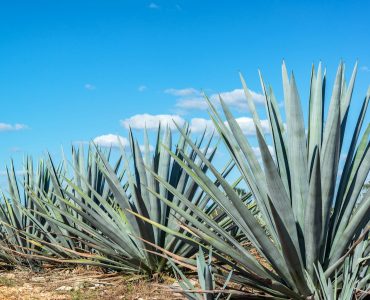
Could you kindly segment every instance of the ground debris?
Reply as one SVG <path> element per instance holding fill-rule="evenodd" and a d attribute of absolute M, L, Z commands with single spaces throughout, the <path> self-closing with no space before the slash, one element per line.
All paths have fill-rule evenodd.
<path fill-rule="evenodd" d="M 104 300 L 112 299 L 135 300 L 141 300 L 154 299 L 158 300 L 167 299 L 185 299 L 178 294 L 174 295 L 167 287 L 173 282 L 151 282 L 142 276 L 124 276 L 118 273 L 105 273 L 98 269 L 89 269 L 77 267 L 73 269 L 48 269 L 40 273 L 35 273 L 28 270 L 21 269 L 0 271 L 0 300 L 42 300 L 46 299 L 51 300 L 91 300 L 95 299 Z"/>

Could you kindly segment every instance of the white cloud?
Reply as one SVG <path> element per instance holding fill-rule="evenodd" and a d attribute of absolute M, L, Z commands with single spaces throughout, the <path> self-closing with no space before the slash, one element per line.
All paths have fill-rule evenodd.
<path fill-rule="evenodd" d="M 124 147 L 129 146 L 129 142 L 127 138 L 120 136 L 112 134 L 105 134 L 107 135 L 102 135 L 95 138 L 94 138 L 93 142 L 98 145 L 102 147 L 120 147 L 120 142 Z"/>
<path fill-rule="evenodd" d="M 210 132 L 214 131 L 215 129 L 214 125 L 212 120 L 208 119 L 200 118 L 194 118 L 190 120 L 190 128 L 193 133 L 202 133 L 207 127 L 207 131 Z M 252 118 L 246 117 L 235 118 L 236 121 L 239 125 L 242 131 L 245 135 L 252 136 L 256 134 L 255 127 L 254 123 Z M 270 132 L 268 120 L 261 120 L 261 124 L 263 132 L 268 134 Z M 224 124 L 227 126 L 228 124 L 225 120 Z"/>
<path fill-rule="evenodd" d="M 145 92 L 143 91 L 147 90 L 147 86 L 143 85 L 141 85 L 138 87 L 138 91 L 141 92 Z"/>
<path fill-rule="evenodd" d="M 86 83 L 84 86 L 85 89 L 90 90 L 94 90 L 97 88 L 95 86 L 89 83 Z"/>
<path fill-rule="evenodd" d="M 168 126 L 172 129 L 176 128 L 174 121 L 180 126 L 184 125 L 185 120 L 178 115 L 161 114 L 157 115 L 145 114 L 138 114 L 124 120 L 120 121 L 122 126 L 127 129 L 131 128 L 134 129 L 143 129 L 147 128 L 148 130 L 157 129 L 160 123 L 164 127 Z"/>
<path fill-rule="evenodd" d="M 11 125 L 13 124 L 4 123 L 0 123 L 0 132 L 11 131 L 16 131 L 23 130 L 28 128 L 28 126 L 24 124 L 20 124 L 18 123 Z"/>
<path fill-rule="evenodd" d="M 169 115 L 165 114 L 161 115 L 139 114 L 120 121 L 122 126 L 127 129 L 131 128 L 134 129 L 141 129 L 156 130 L 160 122 L 163 127 L 169 126 L 171 130 L 176 128 L 174 121 L 180 126 L 184 125 L 186 121 L 178 115 Z M 200 118 L 193 118 L 188 121 L 190 129 L 193 133 L 202 133 L 206 128 L 209 133 L 215 130 L 215 128 L 212 120 L 208 119 Z M 234 119 L 239 125 L 243 133 L 246 135 L 252 136 L 256 134 L 255 130 L 255 126 L 252 118 L 246 117 L 242 117 Z M 269 128 L 269 124 L 268 120 L 261 120 L 261 124 L 263 132 L 268 134 L 270 132 Z M 225 120 L 225 126 L 227 123 Z"/>
<path fill-rule="evenodd" d="M 208 108 L 208 104 L 207 103 L 204 99 L 203 97 L 195 97 L 193 98 L 189 98 L 179 99 L 176 104 L 176 107 L 183 109 L 189 110 L 194 109 L 198 109 L 205 110 Z"/>
<path fill-rule="evenodd" d="M 169 89 L 172 91 L 184 91 L 183 93 L 169 93 L 175 96 L 181 97 L 177 100 L 176 107 L 184 109 L 207 109 L 208 106 L 204 98 L 200 96 L 200 92 L 192 88 L 186 88 L 188 89 L 181 90 Z M 232 107 L 236 108 L 240 110 L 248 110 L 247 100 L 244 93 L 244 89 L 235 89 L 233 90 L 219 93 L 219 94 L 214 93 L 209 96 L 210 101 L 216 105 L 220 104 L 219 103 L 219 97 L 221 97 L 225 103 Z M 257 104 L 265 104 L 265 99 L 264 95 L 258 93 L 251 90 L 249 90 L 252 96 L 253 101 Z M 189 91 L 187 95 L 185 91 Z M 190 91 L 194 91 L 191 94 Z M 194 97 L 187 97 L 192 96 Z"/>
<path fill-rule="evenodd" d="M 359 69 L 362 71 L 366 72 L 370 72 L 370 68 L 367 66 L 363 66 Z"/>
<path fill-rule="evenodd" d="M 200 118 L 192 118 L 190 122 L 190 128 L 191 132 L 196 133 L 203 133 L 206 128 L 208 132 L 213 132 L 215 128 L 212 120 L 208 119 Z"/>
<path fill-rule="evenodd" d="M 97 145 L 101 147 L 108 147 L 119 148 L 120 146 L 119 140 L 123 146 L 127 151 L 130 146 L 130 143 L 128 139 L 124 137 L 118 135 L 112 134 L 105 134 L 107 135 L 102 135 L 97 137 L 93 139 L 93 142 Z M 81 145 L 81 144 L 85 145 L 87 145 L 91 144 L 87 141 L 77 141 L 72 144 Z M 149 152 L 153 152 L 155 149 L 153 145 L 149 144 Z M 139 145 L 141 151 L 145 151 L 145 145 Z"/>
<path fill-rule="evenodd" d="M 151 2 L 148 6 L 148 8 L 153 9 L 159 9 L 160 8 L 158 4 L 157 6 L 157 4 L 152 2 L 152 4 Z"/>
<path fill-rule="evenodd" d="M 226 104 L 241 109 L 247 109 L 247 100 L 245 96 L 244 91 L 243 89 L 235 89 L 233 90 L 228 92 L 224 92 L 220 93 L 220 95 L 215 94 L 211 96 L 211 99 L 216 100 L 218 100 L 220 96 Z M 255 92 L 251 90 L 249 90 L 252 96 L 253 101 L 257 104 L 264 104 L 265 100 L 264 95 Z"/>
<path fill-rule="evenodd" d="M 166 93 L 175 96 L 179 96 L 181 97 L 193 95 L 199 95 L 200 93 L 199 91 L 193 88 L 189 88 L 179 89 L 170 88 L 163 91 Z"/>
<path fill-rule="evenodd" d="M 245 135 L 256 135 L 255 126 L 252 118 L 246 117 L 241 117 L 235 119 L 239 125 L 242 131 Z M 268 133 L 270 132 L 269 125 L 269 121 L 267 120 L 261 120 L 261 126 L 264 133 Z"/>

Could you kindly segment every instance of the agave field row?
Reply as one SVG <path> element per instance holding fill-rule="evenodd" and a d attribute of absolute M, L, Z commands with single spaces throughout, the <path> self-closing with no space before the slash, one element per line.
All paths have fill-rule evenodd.
<path fill-rule="evenodd" d="M 85 150 L 81 147 L 72 147 L 71 159 L 64 159 L 57 163 L 49 155 L 35 165 L 31 157 L 25 161 L 23 178 L 18 178 L 12 163 L 7 170 L 8 191 L 1 192 L 0 218 L 1 224 L 0 257 L 4 265 L 23 265 L 39 271 L 45 262 L 93 265 L 129 273 L 143 273 L 149 276 L 160 273 L 174 274 L 188 299 L 201 299 L 246 298 L 251 288 L 257 298 L 296 299 L 364 299 L 370 291 L 370 272 L 369 268 L 370 190 L 365 188 L 370 166 L 369 140 L 370 124 L 365 122 L 370 92 L 365 95 L 359 112 L 350 111 L 357 68 L 356 64 L 348 83 L 345 79 L 344 63 L 338 67 L 330 97 L 326 97 L 326 71 L 319 65 L 317 71 L 312 67 L 308 104 L 307 126 L 304 120 L 304 114 L 294 75 L 289 76 L 284 63 L 282 73 L 284 106 L 279 104 L 271 87 L 265 85 L 264 80 L 260 77 L 270 129 L 269 133 L 263 132 L 260 116 L 244 79 L 240 76 L 249 110 L 253 118 L 261 157 L 256 155 L 252 141 L 244 135 L 236 119 L 221 97 L 218 104 L 213 103 L 205 96 L 215 130 L 214 134 L 204 133 L 195 140 L 187 126 L 177 126 L 175 132 L 167 128 L 158 128 L 154 150 L 151 149 L 148 134 L 144 132 L 144 146 L 140 146 L 133 132 L 129 134 L 130 146 L 127 150 L 121 144 L 118 154 L 92 144 Z M 229 154 L 229 160 L 222 166 L 213 160 L 220 147 Z M 197 274 L 197 286 L 189 278 L 189 274 Z M 350 118 L 356 122 L 351 130 L 347 124 Z"/>

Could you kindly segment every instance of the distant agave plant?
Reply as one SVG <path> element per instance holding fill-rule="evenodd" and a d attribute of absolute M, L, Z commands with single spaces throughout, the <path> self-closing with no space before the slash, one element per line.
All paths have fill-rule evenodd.
<path fill-rule="evenodd" d="M 104 154 L 102 150 L 94 147 L 89 148 L 86 157 L 82 148 L 72 150 L 72 162 L 69 168 L 65 162 L 65 174 L 60 176 L 52 171 L 51 178 L 54 188 L 52 195 L 56 201 L 49 201 L 48 197 L 37 195 L 28 190 L 34 201 L 48 208 L 48 212 L 57 212 L 62 218 L 55 218 L 53 214 L 36 211 L 36 214 L 55 226 L 64 230 L 81 246 L 72 253 L 81 255 L 80 261 L 73 261 L 78 263 L 98 265 L 128 272 L 156 273 L 169 268 L 165 252 L 173 252 L 181 256 L 190 257 L 196 252 L 192 246 L 161 229 L 165 228 L 174 232 L 185 232 L 181 227 L 181 222 L 187 222 L 172 211 L 171 206 L 159 200 L 159 196 L 167 199 L 171 204 L 182 208 L 193 214 L 179 200 L 156 182 L 155 177 L 160 176 L 172 187 L 183 193 L 206 214 L 210 215 L 215 208 L 216 203 L 210 203 L 209 196 L 199 189 L 198 185 L 169 154 L 161 145 L 172 149 L 172 133 L 168 129 L 164 134 L 159 128 L 155 147 L 152 155 L 147 134 L 143 151 L 131 132 L 130 135 L 130 158 L 122 146 L 117 162 L 112 166 L 109 160 L 109 154 Z M 205 173 L 208 169 L 181 134 L 174 150 L 178 153 L 183 152 Z M 196 144 L 198 148 L 203 147 L 201 153 L 211 161 L 217 148 L 210 149 L 212 137 L 207 141 L 204 134 Z M 224 179 L 234 166 L 230 161 L 226 166 L 222 175 Z M 153 226 L 139 218 L 139 214 L 144 218 L 151 219 L 162 227 Z M 71 253 L 71 249 L 58 245 L 62 252 Z M 55 170 L 54 163 L 49 159 L 49 170 Z M 153 193 L 149 193 L 149 188 Z"/>
<path fill-rule="evenodd" d="M 35 200 L 38 197 L 45 197 L 54 203 L 56 198 L 52 196 L 54 192 L 50 173 L 48 167 L 41 160 L 35 174 L 32 159 L 28 157 L 25 162 L 23 174 L 17 176 L 12 162 L 10 166 L 7 170 L 8 193 L 1 192 L 0 218 L 1 226 L 1 235 L 0 248 L 3 254 L 3 260 L 12 265 L 27 265 L 34 269 L 38 269 L 42 260 L 50 260 L 52 256 L 54 261 L 60 259 L 72 259 L 77 256 L 71 252 L 67 253 L 56 246 L 60 245 L 64 248 L 73 249 L 77 246 L 71 236 L 61 228 L 49 222 L 40 215 L 47 214 L 53 216 L 56 220 L 62 217 L 55 212 L 51 212 L 46 206 Z M 56 174 L 60 175 L 61 170 L 53 170 Z"/>
<path fill-rule="evenodd" d="M 115 178 L 108 163 L 102 157 L 103 171 L 108 184 L 116 201 L 127 216 L 128 221 L 132 227 L 131 236 L 136 241 L 138 249 L 145 259 L 141 263 L 146 262 L 151 272 L 160 272 L 168 267 L 168 262 L 165 253 L 170 252 L 186 257 L 192 256 L 196 251 L 193 246 L 164 231 L 163 228 L 176 232 L 184 232 L 180 223 L 186 221 L 174 213 L 170 205 L 159 200 L 159 198 L 164 198 L 173 205 L 184 208 L 191 215 L 191 210 L 187 208 L 175 197 L 163 187 L 157 184 L 155 177 L 159 176 L 165 179 L 169 185 L 185 194 L 188 199 L 197 205 L 202 211 L 208 215 L 214 210 L 215 204 L 210 203 L 210 198 L 201 190 L 196 182 L 185 172 L 177 161 L 173 160 L 165 148 L 172 149 L 172 133 L 168 127 L 162 138 L 160 128 L 159 128 L 154 152 L 151 158 L 149 142 L 146 131 L 144 137 L 144 151 L 142 152 L 138 143 L 130 132 L 130 139 L 133 173 L 129 167 L 129 163 L 123 148 L 121 151 L 125 165 L 127 181 L 124 186 Z M 175 147 L 176 154 L 185 153 L 205 174 L 208 169 L 189 146 L 186 140 L 190 134 L 189 130 L 185 128 L 185 138 L 181 135 Z M 212 161 L 217 148 L 211 148 L 212 136 L 206 141 L 205 132 L 197 143 L 197 148 L 202 148 L 201 153 Z M 224 179 L 234 167 L 230 161 L 225 167 L 221 175 Z M 160 225 L 159 228 L 141 220 L 142 216 Z"/>
<path fill-rule="evenodd" d="M 216 168 L 187 137 L 183 135 L 187 142 L 220 183 L 220 189 L 184 152 L 170 154 L 203 190 L 233 221 L 248 239 L 261 256 L 270 264 L 271 268 L 267 268 L 236 240 L 205 214 L 180 191 L 170 187 L 163 179 L 156 177 L 160 184 L 181 200 L 184 205 L 194 211 L 194 216 L 180 207 L 172 207 L 178 214 L 189 221 L 185 228 L 195 237 L 213 248 L 216 256 L 226 265 L 237 266 L 231 280 L 240 284 L 250 286 L 278 298 L 304 299 L 313 295 L 314 291 L 311 284 L 316 287 L 320 286 L 314 269 L 321 265 L 325 279 L 332 279 L 336 271 L 338 288 L 345 286 L 346 278 L 343 257 L 369 223 L 370 209 L 370 193 L 360 194 L 369 171 L 370 163 L 369 137 L 370 125 L 365 123 L 365 132 L 360 136 L 369 100 L 370 89 L 365 97 L 353 131 L 347 132 L 347 122 L 357 68 L 356 64 L 348 86 L 344 78 L 344 66 L 341 62 L 337 72 L 328 112 L 324 119 L 326 75 L 319 64 L 317 75 L 312 68 L 309 103 L 308 129 L 305 129 L 302 109 L 294 76 L 289 79 L 285 65 L 282 70 L 286 125 L 283 120 L 276 98 L 271 88 L 267 88 L 260 76 L 266 103 L 274 155 L 270 153 L 252 97 L 242 76 L 241 80 L 256 129 L 258 141 L 262 156 L 262 167 L 254 152 L 251 145 L 224 101 L 219 99 L 228 124 L 227 127 L 213 104 L 207 98 L 211 118 L 226 147 L 252 193 L 266 229 L 241 202 L 237 193 L 221 175 Z M 341 154 L 347 154 L 343 169 L 339 177 L 339 162 Z M 343 143 L 345 134 L 350 140 L 348 152 L 344 153 Z M 369 288 L 369 280 L 364 285 Z M 180 232 L 177 236 L 185 238 Z"/>

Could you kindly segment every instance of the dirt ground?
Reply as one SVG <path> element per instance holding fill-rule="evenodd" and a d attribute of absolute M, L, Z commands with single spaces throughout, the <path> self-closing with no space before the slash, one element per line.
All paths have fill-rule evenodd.
<path fill-rule="evenodd" d="M 66 269 L 57 269 L 48 269 L 40 273 L 35 273 L 28 270 L 22 270 L 0 271 L 0 300 L 34 300 L 38 299 L 47 300 L 93 300 L 97 299 L 101 300 L 116 299 L 144 300 L 149 299 L 155 300 L 170 299 L 186 299 L 179 294 L 169 290 L 169 286 L 173 285 L 174 281 L 170 278 L 166 278 L 160 282 L 147 281 L 143 276 L 126 276 L 116 273 L 104 273 L 98 270 L 82 268 Z"/>

